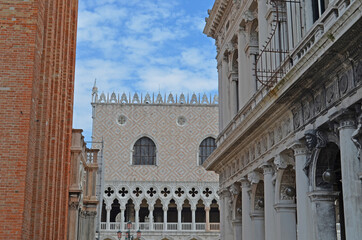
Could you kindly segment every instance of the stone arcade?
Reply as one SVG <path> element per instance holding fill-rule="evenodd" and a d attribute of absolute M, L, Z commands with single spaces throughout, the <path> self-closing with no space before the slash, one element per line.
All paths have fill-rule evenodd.
<path fill-rule="evenodd" d="M 206 22 L 204 33 L 216 40 L 219 81 L 219 117 L 220 133 L 216 141 L 218 147 L 202 165 L 207 169 L 219 173 L 221 224 L 221 239 L 266 240 L 328 240 L 339 239 L 358 240 L 362 235 L 362 174 L 361 163 L 362 111 L 361 107 L 362 85 L 362 35 L 361 0 L 271 1 L 216 0 Z"/>
<path fill-rule="evenodd" d="M 98 142 L 104 141 L 103 183 L 102 181 L 100 217 L 98 222 L 99 240 L 117 240 L 117 231 L 122 231 L 124 236 L 127 222 L 132 221 L 132 235 L 139 229 L 142 233 L 142 239 L 153 240 L 215 240 L 219 239 L 219 212 L 218 177 L 215 173 L 207 172 L 201 165 L 216 146 L 215 139 L 218 133 L 218 117 L 217 96 L 195 95 L 197 94 L 175 96 L 171 94 L 164 95 L 158 94 L 135 94 L 131 95 L 121 94 L 98 94 L 98 90 L 94 86 L 92 99 L 93 115 L 93 141 Z"/>

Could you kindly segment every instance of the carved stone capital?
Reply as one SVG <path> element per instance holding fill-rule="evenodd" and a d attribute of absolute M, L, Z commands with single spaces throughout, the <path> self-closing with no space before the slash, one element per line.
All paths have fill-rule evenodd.
<path fill-rule="evenodd" d="M 69 209 L 72 210 L 77 210 L 79 206 L 79 202 L 75 201 L 70 201 L 69 204 Z"/>
<path fill-rule="evenodd" d="M 259 181 L 263 179 L 263 177 L 261 173 L 254 171 L 248 174 L 248 179 L 251 184 L 255 184 L 259 183 Z"/>
<path fill-rule="evenodd" d="M 243 20 L 244 18 L 246 22 L 252 22 L 256 17 L 254 13 L 255 12 L 252 12 L 248 10 L 246 11 L 245 11 L 243 15 Z"/>
<path fill-rule="evenodd" d="M 240 193 L 240 189 L 239 191 L 240 187 L 235 183 L 233 184 L 229 187 L 229 192 L 230 190 L 231 195 L 235 196 L 239 194 Z"/>
<path fill-rule="evenodd" d="M 339 130 L 345 128 L 355 128 L 356 124 L 356 116 L 355 112 L 352 111 L 347 109 L 344 109 L 334 114 L 330 117 L 330 119 L 338 122 L 339 124 Z"/>
<path fill-rule="evenodd" d="M 244 177 L 245 178 L 241 178 L 240 180 L 241 186 L 241 188 L 250 188 L 250 183 L 248 179 Z"/>
<path fill-rule="evenodd" d="M 271 164 L 265 163 L 267 164 L 262 165 L 263 173 L 265 175 L 273 175 L 274 171 L 273 166 Z"/>
<path fill-rule="evenodd" d="M 292 156 L 290 156 L 291 154 L 284 153 L 280 153 L 274 157 L 274 163 L 277 169 L 283 169 L 287 168 L 288 165 L 294 165 L 294 160 Z"/>
<path fill-rule="evenodd" d="M 292 143 L 292 145 L 288 147 L 288 148 L 293 150 L 294 152 L 294 156 L 302 155 L 306 155 L 308 154 L 308 150 L 306 146 L 303 142 L 299 141 L 296 141 Z"/>
<path fill-rule="evenodd" d="M 221 197 L 229 197 L 230 195 L 230 191 L 228 189 L 224 188 L 220 189 L 217 191 L 217 194 Z"/>

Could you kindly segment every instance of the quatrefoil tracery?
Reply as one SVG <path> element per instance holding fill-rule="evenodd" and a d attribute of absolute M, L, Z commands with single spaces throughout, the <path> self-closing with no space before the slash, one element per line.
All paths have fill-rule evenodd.
<path fill-rule="evenodd" d="M 152 187 L 147 191 L 147 194 L 151 197 L 152 197 L 156 194 L 156 190 Z"/>
<path fill-rule="evenodd" d="M 189 192 L 189 194 L 193 197 L 195 197 L 198 193 L 198 191 L 194 188 L 192 188 Z"/>
<path fill-rule="evenodd" d="M 142 194 L 142 191 L 138 186 L 133 192 L 134 196 L 135 194 L 137 198 L 138 197 Z"/>
<path fill-rule="evenodd" d="M 120 190 L 119 189 L 119 194 L 123 197 L 128 194 L 128 192 L 125 187 L 121 187 L 123 188 Z"/>
<path fill-rule="evenodd" d="M 207 197 L 209 197 L 210 194 L 211 196 L 212 192 L 209 188 L 205 188 L 205 191 L 204 189 L 203 194 Z"/>
<path fill-rule="evenodd" d="M 110 187 L 109 187 L 105 190 L 105 194 L 109 197 L 114 193 L 114 190 Z"/>
<path fill-rule="evenodd" d="M 166 186 L 161 192 L 161 195 L 162 193 L 164 197 L 167 197 L 168 194 L 170 194 L 170 192 L 167 188 Z"/>
<path fill-rule="evenodd" d="M 179 197 L 180 197 L 184 194 L 184 190 L 183 192 L 182 188 L 179 187 L 175 192 L 175 194 Z"/>

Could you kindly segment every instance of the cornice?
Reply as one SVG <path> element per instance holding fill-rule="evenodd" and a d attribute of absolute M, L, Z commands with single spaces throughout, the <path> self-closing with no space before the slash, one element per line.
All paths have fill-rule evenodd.
<path fill-rule="evenodd" d="M 210 14 L 208 18 L 206 18 L 206 24 L 203 32 L 208 36 L 214 38 L 215 40 L 215 34 L 223 20 L 227 6 L 231 0 L 216 0 L 210 12 Z"/>

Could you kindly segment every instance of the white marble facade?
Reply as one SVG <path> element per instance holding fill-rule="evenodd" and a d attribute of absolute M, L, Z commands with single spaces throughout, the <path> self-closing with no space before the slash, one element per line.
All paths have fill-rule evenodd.
<path fill-rule="evenodd" d="M 177 95 L 169 94 L 165 95 L 157 94 L 110 94 L 98 93 L 98 89 L 94 86 L 92 95 L 93 119 L 93 142 L 103 142 L 103 179 L 101 191 L 102 199 L 98 224 L 99 234 L 99 239 L 117 239 L 117 231 L 122 231 L 125 236 L 127 222 L 132 221 L 132 235 L 139 229 L 142 233 L 142 239 L 153 240 L 188 240 L 192 239 L 203 240 L 214 240 L 219 239 L 220 220 L 219 211 L 218 178 L 217 174 L 205 170 L 200 163 L 200 159 L 203 154 L 200 148 L 205 139 L 215 139 L 218 134 L 218 101 L 217 96 L 207 96 L 203 94 L 183 94 Z M 138 151 L 135 147 L 140 140 L 145 138 L 154 143 L 153 157 L 151 162 L 138 164 L 135 155 Z"/>
<path fill-rule="evenodd" d="M 361 1 L 324 1 L 286 1 L 282 0 L 272 1 L 216 0 L 206 19 L 205 34 L 216 40 L 219 81 L 219 121 L 220 133 L 217 139 L 217 148 L 203 165 L 207 170 L 215 171 L 220 174 L 219 184 L 221 217 L 221 239 L 228 240 L 308 240 L 359 239 L 362 234 L 362 181 L 361 150 L 362 128 L 362 72 Z"/>

